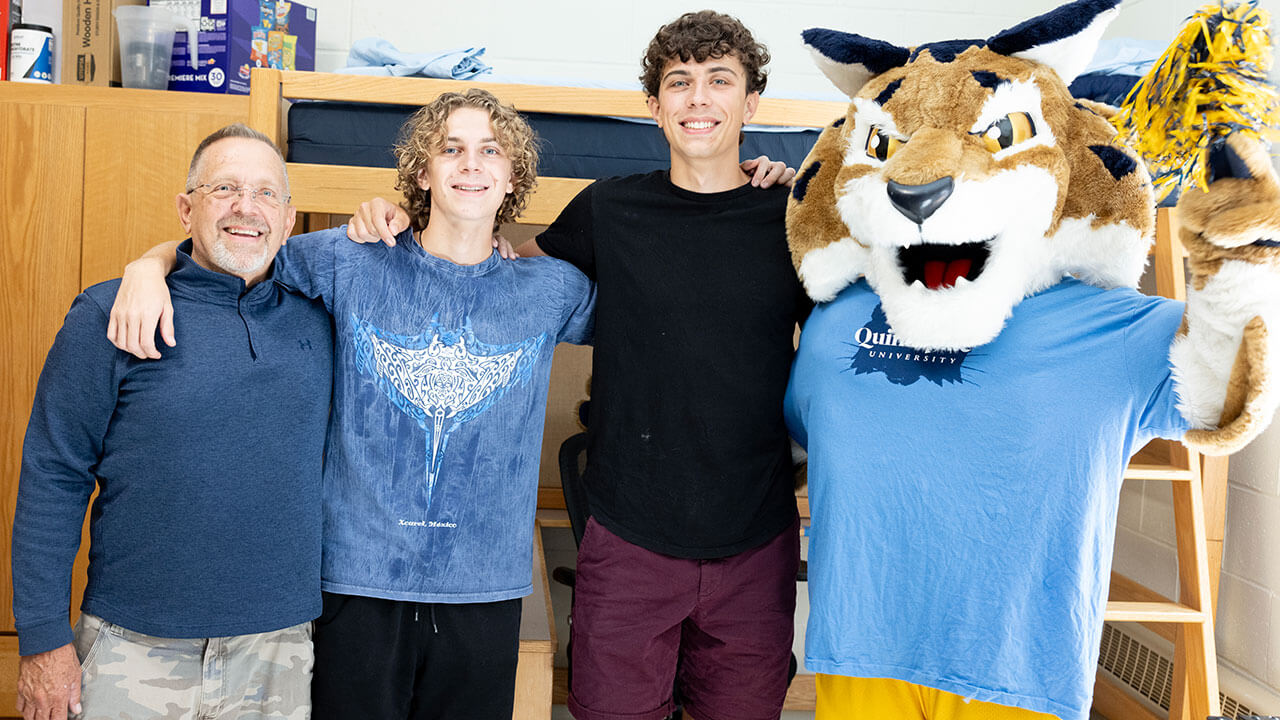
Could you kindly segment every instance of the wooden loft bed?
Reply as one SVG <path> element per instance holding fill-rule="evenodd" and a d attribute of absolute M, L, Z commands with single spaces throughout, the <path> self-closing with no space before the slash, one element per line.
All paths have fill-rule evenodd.
<path fill-rule="evenodd" d="M 1106 620 L 1143 622 L 1175 644 L 1174 682 L 1170 719 L 1201 718 L 1218 713 L 1218 694 L 1212 623 L 1216 601 L 1225 512 L 1227 460 L 1202 457 L 1175 443 L 1156 440 L 1136 455 L 1125 474 L 1125 479 L 1171 481 L 1173 489 L 1180 596 L 1176 603 L 1116 573 Z M 285 103 L 297 99 L 409 105 L 421 105 L 443 92 L 479 86 L 524 112 L 640 118 L 651 117 L 640 92 L 633 91 L 408 78 L 377 77 L 256 69 L 252 74 L 249 124 L 285 145 Z M 373 196 L 396 197 L 393 169 L 288 163 L 294 203 L 302 213 L 347 215 L 361 202 Z M 1170 210 L 1161 208 L 1157 217 L 1157 236 L 1153 251 L 1156 292 L 1166 297 L 1185 299 L 1184 254 Z M 822 127 L 846 112 L 847 103 L 762 98 L 753 123 L 790 127 Z M 585 179 L 542 177 L 519 225 L 548 225 L 573 196 L 592 181 Z M 1100 672 L 1094 706 L 1111 720 L 1155 718 Z M 563 497 L 558 488 L 542 487 L 539 492 L 539 520 L 550 525 L 563 525 Z M 813 708 L 812 680 L 800 675 L 792 687 L 787 709 Z M 521 675 L 518 704 L 543 691 L 543 675 Z M 539 698 L 531 715 L 517 708 L 517 717 L 548 717 L 549 707 Z M 539 658 L 538 666 L 549 671 L 550 655 Z M 807 497 L 800 495 L 801 513 L 807 517 Z M 526 670 L 522 627 L 522 674 Z M 554 625 L 549 642 L 554 653 Z"/>

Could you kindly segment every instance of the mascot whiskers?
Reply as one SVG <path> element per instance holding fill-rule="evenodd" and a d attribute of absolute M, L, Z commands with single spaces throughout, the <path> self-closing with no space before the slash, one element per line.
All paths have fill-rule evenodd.
<path fill-rule="evenodd" d="M 847 115 L 826 128 L 796 178 L 786 222 L 794 263 L 817 307 L 804 327 L 786 403 L 788 425 L 807 452 L 811 512 L 807 666 L 818 673 L 818 718 L 927 716 L 1088 718 L 1107 591 L 1121 478 L 1130 456 L 1153 438 L 1177 439 L 1211 455 L 1235 452 L 1262 431 L 1276 411 L 1280 324 L 1280 186 L 1263 147 L 1240 136 L 1217 141 L 1203 154 L 1208 170 L 1206 187 L 1184 187 L 1178 211 L 1192 272 L 1187 305 L 1136 292 L 1154 234 L 1154 196 L 1146 163 L 1117 140 L 1109 107 L 1074 99 L 1066 87 L 1087 62 L 1120 0 L 1079 0 L 984 40 L 947 41 L 905 48 L 833 30 L 809 30 L 804 38 L 824 73 L 852 99 Z"/>

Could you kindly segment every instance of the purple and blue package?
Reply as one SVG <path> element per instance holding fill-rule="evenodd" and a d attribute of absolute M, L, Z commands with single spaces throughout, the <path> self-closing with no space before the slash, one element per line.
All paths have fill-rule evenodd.
<path fill-rule="evenodd" d="M 200 0 L 201 11 L 198 54 L 200 65 L 196 70 L 188 66 L 186 32 L 178 32 L 175 41 L 169 89 L 202 92 L 248 94 L 250 72 L 253 67 L 287 67 L 284 49 L 278 49 L 276 63 L 270 63 L 269 41 L 280 17 L 282 0 Z M 316 9 L 297 2 L 288 2 L 285 12 L 289 35 L 293 37 L 294 70 L 315 70 Z M 271 4 L 271 27 L 264 26 L 266 4 Z"/>

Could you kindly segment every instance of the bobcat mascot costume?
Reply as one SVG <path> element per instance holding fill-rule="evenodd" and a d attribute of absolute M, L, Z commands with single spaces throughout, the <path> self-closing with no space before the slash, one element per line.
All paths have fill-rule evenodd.
<path fill-rule="evenodd" d="M 1130 455 L 1154 437 L 1179 439 L 1209 454 L 1233 453 L 1261 431 L 1275 411 L 1280 308 L 1280 190 L 1265 151 L 1234 137 L 1209 153 L 1209 190 L 1185 189 L 1179 207 L 1183 241 L 1191 252 L 1191 290 L 1186 305 L 1136 292 L 1153 234 L 1153 196 L 1146 166 L 1116 142 L 1105 107 L 1077 102 L 1065 88 L 1087 62 L 1120 0 L 1080 0 L 983 41 L 954 41 L 904 48 L 832 30 L 807 30 L 804 38 L 826 74 L 853 100 L 846 115 L 825 130 L 797 176 L 786 218 L 796 268 L 817 306 L 803 331 L 786 403 L 788 424 L 809 455 L 811 610 L 805 664 L 818 673 L 819 717 L 955 717 L 972 704 L 989 708 L 969 717 L 1088 718 L 1108 585 L 1120 482 Z"/>

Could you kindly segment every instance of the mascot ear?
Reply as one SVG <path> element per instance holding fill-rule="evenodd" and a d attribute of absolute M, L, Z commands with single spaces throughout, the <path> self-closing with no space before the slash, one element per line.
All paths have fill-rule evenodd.
<path fill-rule="evenodd" d="M 1033 18 L 994 36 L 986 42 L 990 50 L 1003 55 L 1021 58 L 1045 65 L 1056 71 L 1064 84 L 1070 84 L 1088 64 L 1106 27 L 1118 13 L 1119 0 L 1077 0 L 1043 15 Z"/>
<path fill-rule="evenodd" d="M 804 31 L 802 37 L 805 44 L 810 50 L 817 65 L 839 90 L 852 98 L 870 78 L 893 68 L 905 65 L 910 57 L 910 50 L 884 42 L 834 30 L 817 28 Z"/>

